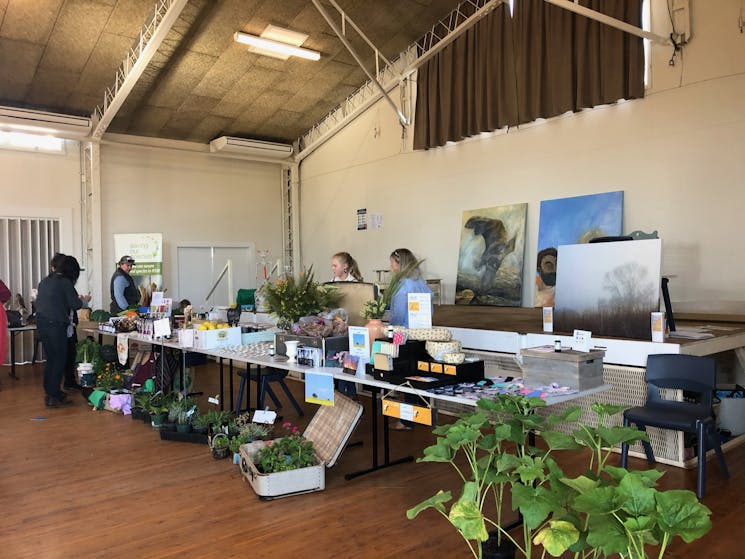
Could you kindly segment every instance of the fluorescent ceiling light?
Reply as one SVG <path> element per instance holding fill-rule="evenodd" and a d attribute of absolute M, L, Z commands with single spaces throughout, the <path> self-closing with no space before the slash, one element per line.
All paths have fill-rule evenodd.
<path fill-rule="evenodd" d="M 316 51 L 285 42 L 281 42 L 265 35 L 270 35 L 272 30 L 268 29 L 275 26 L 270 26 L 263 32 L 261 37 L 237 31 L 234 35 L 234 41 L 254 47 L 260 51 L 267 51 L 267 53 L 278 55 L 285 59 L 291 56 L 295 56 L 310 60 L 316 61 L 320 60 L 320 53 Z M 307 38 L 307 34 L 303 37 Z M 303 40 L 298 45 L 305 41 Z"/>

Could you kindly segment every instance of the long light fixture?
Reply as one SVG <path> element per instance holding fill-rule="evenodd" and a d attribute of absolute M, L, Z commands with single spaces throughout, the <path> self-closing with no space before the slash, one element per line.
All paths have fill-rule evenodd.
<path fill-rule="evenodd" d="M 253 35 L 242 32 L 234 32 L 234 41 L 260 49 L 287 56 L 295 56 L 314 61 L 320 60 L 320 53 L 316 51 L 266 38 Z"/>

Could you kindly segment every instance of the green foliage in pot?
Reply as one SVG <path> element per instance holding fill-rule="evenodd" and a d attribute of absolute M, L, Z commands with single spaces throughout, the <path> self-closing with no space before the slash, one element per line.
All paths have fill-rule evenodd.
<path fill-rule="evenodd" d="M 228 424 L 232 417 L 232 412 L 228 410 L 219 411 L 215 410 L 210 410 L 202 416 L 205 423 L 210 426 L 213 432 L 218 432 L 223 426 Z"/>
<path fill-rule="evenodd" d="M 671 539 L 677 535 L 687 542 L 702 536 L 710 527 L 708 516 L 711 512 L 689 491 L 656 491 L 654 486 L 661 473 L 657 471 L 631 472 L 607 465 L 612 447 L 621 443 L 646 439 L 646 434 L 634 428 L 610 426 L 610 417 L 623 408 L 596 404 L 592 407 L 598 415 L 598 427 L 580 425 L 569 434 L 550 429 L 553 424 L 578 420 L 580 410 L 574 406 L 561 414 L 535 413 L 545 405 L 542 400 L 500 394 L 493 400 L 479 400 L 476 411 L 460 416 L 454 423 L 437 427 L 434 431 L 438 437 L 435 445 L 426 448 L 420 461 L 447 462 L 457 471 L 463 483 L 460 497 L 448 507 L 452 497 L 451 491 L 442 491 L 407 511 L 410 520 L 431 507 L 449 520 L 466 541 L 474 557 L 482 558 L 482 543 L 489 538 L 488 529 L 496 529 L 500 536 L 509 539 L 523 556 L 531 557 L 533 546 L 542 546 L 549 555 L 558 556 L 570 550 L 583 559 L 597 558 L 615 554 L 632 559 L 645 559 L 647 546 L 661 544 L 658 557 L 662 557 Z M 575 478 L 567 478 L 552 456 L 556 451 L 589 448 L 588 474 Z M 509 494 L 513 510 L 519 510 L 522 516 L 522 538 L 515 538 L 501 527 L 501 509 Z M 531 446 L 529 434 L 538 432 L 548 450 Z M 455 460 L 465 456 L 468 469 L 461 468 Z"/>
<path fill-rule="evenodd" d="M 252 441 L 254 439 L 245 433 L 239 433 L 239 434 L 231 438 L 229 444 L 230 451 L 234 453 L 238 453 L 241 445 L 245 444 Z"/>
<path fill-rule="evenodd" d="M 88 337 L 83 340 L 76 341 L 76 350 L 75 363 L 91 363 L 93 366 L 93 371 L 98 374 L 103 370 L 105 363 L 102 358 L 100 352 L 100 346 L 92 337 Z"/>
<path fill-rule="evenodd" d="M 249 440 L 258 440 L 267 438 L 272 432 L 272 425 L 251 422 L 238 427 L 240 430 L 240 435 L 246 435 Z"/>
<path fill-rule="evenodd" d="M 285 471 L 312 466 L 317 463 L 313 442 L 306 439 L 295 426 L 287 422 L 282 425 L 287 432 L 284 437 L 271 441 L 267 441 L 266 446 L 257 453 L 254 460 L 259 470 L 265 474 L 276 472 Z"/>
<path fill-rule="evenodd" d="M 558 556 L 570 549 L 583 559 L 594 559 L 614 555 L 631 559 L 647 559 L 648 546 L 660 546 L 655 552 L 656 557 L 662 558 L 675 536 L 688 543 L 703 536 L 711 529 L 710 510 L 697 499 L 695 493 L 687 490 L 674 490 L 660 491 L 655 488 L 657 481 L 664 473 L 658 470 L 630 471 L 607 464 L 613 448 L 624 442 L 632 443 L 646 436 L 634 427 L 611 426 L 611 418 L 625 408 L 597 403 L 591 407 L 597 416 L 597 427 L 581 425 L 573 431 L 572 436 L 578 448 L 588 448 L 592 454 L 587 474 L 572 478 L 561 477 L 561 483 L 570 488 L 569 504 L 560 525 L 551 523 L 536 534 L 535 543 L 542 545 L 552 556 Z"/>
<path fill-rule="evenodd" d="M 170 400 L 166 395 L 161 392 L 157 392 L 150 395 L 148 399 L 147 410 L 151 415 L 167 414 L 168 413 Z"/>

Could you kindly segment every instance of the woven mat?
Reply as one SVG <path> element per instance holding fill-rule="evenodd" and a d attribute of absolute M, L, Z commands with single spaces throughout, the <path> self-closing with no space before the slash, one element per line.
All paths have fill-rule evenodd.
<path fill-rule="evenodd" d="M 304 432 L 305 437 L 313 442 L 317 455 L 327 466 L 331 466 L 335 462 L 360 419 L 363 408 L 361 404 L 352 400 L 338 392 L 334 393 L 334 406 L 321 406 L 314 416 Z"/>

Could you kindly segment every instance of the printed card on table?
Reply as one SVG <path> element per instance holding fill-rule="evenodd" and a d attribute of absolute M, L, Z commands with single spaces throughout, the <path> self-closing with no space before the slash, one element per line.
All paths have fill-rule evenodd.
<path fill-rule="evenodd" d="M 409 328 L 432 328 L 432 306 L 430 293 L 408 293 L 408 322 Z"/>
<path fill-rule="evenodd" d="M 327 406 L 334 406 L 334 392 L 333 375 L 329 373 L 312 370 L 305 371 L 305 400 L 310 403 Z"/>

